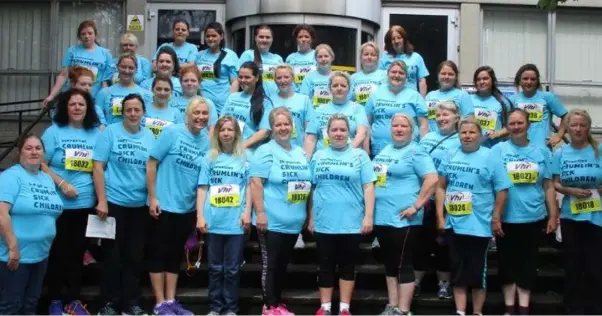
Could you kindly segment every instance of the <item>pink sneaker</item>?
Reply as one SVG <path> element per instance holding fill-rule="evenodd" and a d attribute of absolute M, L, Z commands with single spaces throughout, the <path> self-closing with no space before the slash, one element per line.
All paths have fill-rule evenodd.
<path fill-rule="evenodd" d="M 279 308 L 272 308 L 274 307 L 266 308 L 265 305 L 262 309 L 262 316 L 277 316 L 281 315 L 279 310 L 277 309 Z"/>
<path fill-rule="evenodd" d="M 86 266 L 90 264 L 95 264 L 96 262 L 95 258 L 92 255 L 87 249 L 83 257 L 83 265 Z"/>
<path fill-rule="evenodd" d="M 343 310 L 339 312 L 339 315 L 351 316 L 351 314 L 349 310 L 347 309 L 343 309 Z"/>
<path fill-rule="evenodd" d="M 286 305 L 281 303 L 276 309 L 277 311 L 278 309 L 279 315 L 281 315 L 294 316 L 295 314 L 291 312 L 287 309 Z"/>
<path fill-rule="evenodd" d="M 332 312 L 329 310 L 327 310 L 321 307 L 320 309 L 316 311 L 315 315 L 317 316 L 324 315 L 332 315 Z"/>

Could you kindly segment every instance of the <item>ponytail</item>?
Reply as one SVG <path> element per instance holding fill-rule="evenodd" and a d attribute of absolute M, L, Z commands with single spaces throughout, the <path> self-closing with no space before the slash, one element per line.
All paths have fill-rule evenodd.
<path fill-rule="evenodd" d="M 254 53 L 254 57 L 253 61 L 258 67 L 260 66 L 262 61 L 261 57 L 261 53 L 259 49 L 259 47 L 256 40 L 254 38 L 254 43 L 253 47 Z M 270 27 L 266 25 L 261 25 L 255 29 L 254 34 L 255 38 L 257 36 L 260 30 L 265 29 L 269 30 L 273 35 L 273 33 Z"/>
<path fill-rule="evenodd" d="M 253 76 L 257 76 L 258 80 L 250 100 L 251 105 L 249 114 L 251 119 L 255 126 L 258 126 L 264 113 L 264 103 L 266 96 L 263 86 L 263 80 L 261 75 L 259 69 L 258 65 L 253 62 L 244 62 L 240 67 L 240 69 L 246 68 L 251 70 Z"/>
<path fill-rule="evenodd" d="M 592 147 L 596 160 L 599 156 L 599 143 L 592 137 L 591 133 L 588 133 L 587 139 L 588 141 Z"/>
<path fill-rule="evenodd" d="M 225 50 L 224 27 L 218 22 L 210 22 L 205 28 L 205 37 L 207 32 L 207 31 L 211 29 L 218 33 L 222 38 L 219 45 L 220 45 L 220 54 L 216 61 L 214 63 L 213 68 L 213 72 L 216 78 L 219 77 L 221 68 L 221 64 L 224 58 L 226 57 L 227 53 Z"/>
<path fill-rule="evenodd" d="M 501 106 L 501 116 L 502 120 L 501 124 L 502 126 L 506 126 L 508 115 L 508 110 L 506 107 L 506 102 L 512 108 L 512 104 L 508 98 L 496 87 L 492 87 L 492 94 Z"/>
<path fill-rule="evenodd" d="M 218 78 L 220 74 L 221 66 L 221 64 L 224 58 L 226 57 L 227 53 L 223 48 L 222 46 L 221 48 L 220 54 L 219 56 L 214 63 L 213 68 L 213 72 L 216 78 Z"/>

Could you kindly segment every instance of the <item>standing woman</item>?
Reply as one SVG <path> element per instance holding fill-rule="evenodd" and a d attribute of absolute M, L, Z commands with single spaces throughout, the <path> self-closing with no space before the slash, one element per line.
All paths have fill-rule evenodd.
<path fill-rule="evenodd" d="M 4 315 L 19 314 L 32 315 L 36 314 L 38 301 L 41 293 L 48 262 L 49 250 L 56 233 L 56 220 L 62 212 L 63 204 L 56 191 L 56 187 L 50 176 L 40 170 L 44 155 L 44 147 L 38 136 L 24 135 L 18 143 L 19 163 L 6 170 L 0 174 L 0 294 L 0 314 Z"/>
<path fill-rule="evenodd" d="M 79 299 L 80 295 L 83 263 L 82 258 L 86 248 L 86 239 L 85 234 L 88 216 L 95 213 L 96 197 L 92 178 L 93 164 L 92 160 L 93 150 L 100 132 L 99 123 L 90 94 L 76 89 L 72 89 L 60 95 L 54 120 L 55 124 L 50 126 L 44 133 L 41 138 L 46 148 L 42 170 L 51 176 L 58 189 L 64 205 L 64 211 L 57 220 L 56 226 L 57 232 L 50 252 L 47 283 L 48 283 L 48 295 L 51 301 L 49 309 L 49 315 L 63 314 L 63 303 L 65 299 L 69 304 L 64 307 L 64 312 L 77 315 L 88 315 L 87 311 Z M 65 286 L 68 294 L 64 297 L 60 294 Z"/>
<path fill-rule="evenodd" d="M 593 138 L 591 134 L 591 117 L 585 110 L 575 109 L 569 112 L 566 118 L 571 143 L 561 147 L 554 152 L 552 167 L 553 180 L 556 191 L 564 195 L 560 213 L 564 251 L 566 261 L 564 303 L 566 314 L 602 314 L 602 302 L 599 295 L 602 283 L 602 258 L 597 250 L 602 244 L 602 212 L 600 195 L 602 191 L 602 159 L 600 155 L 602 148 Z"/>
<path fill-rule="evenodd" d="M 300 92 L 302 82 L 307 74 L 317 69 L 315 54 L 315 52 L 312 47 L 316 39 L 316 31 L 311 25 L 301 24 L 296 26 L 292 33 L 293 37 L 297 44 L 297 51 L 287 56 L 286 63 L 292 66 L 295 74 L 294 81 L 295 87 L 294 85 L 295 92 Z"/>
<path fill-rule="evenodd" d="M 101 294 L 104 300 L 104 305 L 99 312 L 100 315 L 115 315 L 118 310 L 127 315 L 143 315 L 144 311 L 139 304 L 140 289 L 139 280 L 143 263 L 145 229 L 148 219 L 146 203 L 147 193 L 146 176 L 146 164 L 154 142 L 152 132 L 141 127 L 141 120 L 145 111 L 145 101 L 139 94 L 129 94 L 122 100 L 124 121 L 107 126 L 100 136 L 94 149 L 93 160 L 93 172 L 94 184 L 98 202 L 96 212 L 100 218 L 113 217 L 116 223 L 115 240 L 105 239 L 102 243 L 104 258 L 103 280 L 101 284 Z"/>
<path fill-rule="evenodd" d="M 394 114 L 399 113 L 406 113 L 414 122 L 414 126 L 419 126 L 419 128 L 413 129 L 413 140 L 417 141 L 422 137 L 428 133 L 427 111 L 425 105 L 424 98 L 415 90 L 407 87 L 406 83 L 407 75 L 407 67 L 402 61 L 396 61 L 390 64 L 387 74 L 388 80 L 388 85 L 384 85 L 378 88 L 369 98 L 366 104 L 366 113 L 371 126 L 371 153 L 375 156 L 387 145 L 392 143 L 390 128 L 390 123 Z"/>
<path fill-rule="evenodd" d="M 510 136 L 508 141 L 499 143 L 491 149 L 491 154 L 496 157 L 501 157 L 508 177 L 514 185 L 508 191 L 508 203 L 502 213 L 494 213 L 492 225 L 501 225 L 501 233 L 496 239 L 499 267 L 499 276 L 501 280 L 507 314 L 516 315 L 515 300 L 518 293 L 519 302 L 518 315 L 525 315 L 529 313 L 530 293 L 535 284 L 537 273 L 537 254 L 544 226 L 546 234 L 552 233 L 557 229 L 558 215 L 558 207 L 556 199 L 556 192 L 553 186 L 550 153 L 547 148 L 533 145 L 527 137 L 527 131 L 529 126 L 528 113 L 520 109 L 516 108 L 509 112 L 508 121 L 506 126 Z"/>
<path fill-rule="evenodd" d="M 398 113 L 393 116 L 390 129 L 393 142 L 385 147 L 373 160 L 373 164 L 377 179 L 375 186 L 375 210 L 374 231 L 385 256 L 384 262 L 386 274 L 386 281 L 389 300 L 383 314 L 388 315 L 409 315 L 414 290 L 415 282 L 412 260 L 412 255 L 417 232 L 416 228 L 422 225 L 423 213 L 423 208 L 429 201 L 434 192 L 438 180 L 438 176 L 431 157 L 416 143 L 412 141 L 414 125 L 413 119 L 404 113 Z"/>
<path fill-rule="evenodd" d="M 415 90 L 418 90 L 423 97 L 427 95 L 427 85 L 426 78 L 429 74 L 424 62 L 422 56 L 414 51 L 414 46 L 409 42 L 407 33 L 405 29 L 398 25 L 392 25 L 384 36 L 385 46 L 385 51 L 381 57 L 379 64 L 379 68 L 383 70 L 389 70 L 391 62 L 398 61 L 403 61 L 407 66 L 407 79 L 406 86 Z"/>
<path fill-rule="evenodd" d="M 286 279 L 286 268 L 291 258 L 294 246 L 307 218 L 307 202 L 309 198 L 311 189 L 311 175 L 308 162 L 302 148 L 294 143 L 291 137 L 293 126 L 293 117 L 290 111 L 285 107 L 277 107 L 270 114 L 270 123 L 272 131 L 272 141 L 259 147 L 255 153 L 250 173 L 253 204 L 255 211 L 255 219 L 262 256 L 262 283 L 264 304 L 261 315 L 292 315 L 282 302 L 281 292 Z M 294 172 L 282 172 L 289 169 Z"/>
<path fill-rule="evenodd" d="M 173 88 L 172 89 L 172 95 L 175 97 L 182 95 L 182 89 L 180 81 L 177 77 L 180 71 L 180 66 L 178 59 L 174 50 L 170 46 L 166 46 L 158 50 L 155 63 L 157 66 L 155 77 L 147 79 L 140 83 L 141 87 L 150 91 L 152 90 L 152 85 L 154 78 L 157 77 L 171 78 Z"/>
<path fill-rule="evenodd" d="M 187 107 L 192 98 L 196 98 L 201 97 L 199 93 L 200 92 L 199 88 L 202 82 L 201 73 L 197 67 L 193 66 L 188 66 L 181 68 L 179 75 L 183 91 L 183 95 L 169 99 L 169 107 L 176 108 L 179 114 L 178 121 L 184 121 L 185 113 Z M 212 136 L 211 132 L 218 119 L 218 112 L 212 100 L 208 98 L 204 98 L 210 109 L 209 130 Z"/>
<path fill-rule="evenodd" d="M 165 43 L 158 47 L 157 51 L 153 57 L 154 70 L 158 70 L 159 66 L 158 61 L 158 53 L 165 47 L 169 47 L 175 51 L 180 66 L 194 65 L 197 55 L 198 49 L 196 45 L 186 42 L 187 38 L 190 34 L 190 26 L 188 21 L 182 19 L 178 19 L 172 23 L 172 29 L 174 41 L 170 43 Z"/>
<path fill-rule="evenodd" d="M 337 113 L 330 117 L 327 125 L 328 135 L 332 145 L 317 151 L 311 161 L 310 168 L 312 175 L 313 188 L 308 230 L 315 234 L 319 261 L 318 282 L 321 306 L 315 315 L 330 315 L 333 290 L 335 283 L 334 271 L 338 267 L 340 299 L 339 315 L 349 315 L 350 303 L 355 283 L 355 262 L 359 255 L 359 245 L 364 235 L 371 233 L 373 227 L 374 209 L 374 183 L 377 179 L 370 160 L 366 152 L 360 149 L 351 147 L 348 142 L 350 125 L 346 116 Z"/>
<path fill-rule="evenodd" d="M 173 124 L 164 130 L 150 152 L 150 157 L 147 164 L 146 177 L 148 188 L 148 202 L 151 219 L 148 227 L 149 245 L 152 250 L 148 267 L 152 288 L 156 303 L 153 311 L 154 315 L 193 315 L 190 311 L 183 308 L 175 299 L 178 278 L 183 257 L 183 248 L 187 238 L 193 230 L 195 225 L 195 206 L 198 178 L 202 165 L 202 161 L 208 150 L 209 144 L 208 132 L 203 131 L 207 126 L 209 115 L 209 108 L 203 99 L 196 99 L 190 103 L 186 112 L 186 124 Z"/>
<path fill-rule="evenodd" d="M 561 141 L 565 134 L 567 129 L 566 117 L 567 111 L 564 105 L 555 94 L 542 90 L 540 75 L 538 68 L 533 64 L 525 64 L 518 69 L 514 81 L 514 85 L 521 88 L 519 92 L 511 97 L 512 104 L 526 111 L 529 115 L 530 124 L 528 134 L 530 140 L 536 145 L 554 147 Z M 561 121 L 558 133 L 550 137 L 550 125 L 552 121 L 553 115 L 561 118 Z"/>
<path fill-rule="evenodd" d="M 184 117 L 180 113 L 178 109 L 169 106 L 169 101 L 171 97 L 173 88 L 171 80 L 169 78 L 155 77 L 152 84 L 153 100 L 150 107 L 145 111 L 144 118 L 142 121 L 142 125 L 151 131 L 156 139 L 167 126 L 178 123 L 184 123 Z"/>
<path fill-rule="evenodd" d="M 328 83 L 332 70 L 332 63 L 335 57 L 333 50 L 328 44 L 321 44 L 316 47 L 315 53 L 315 57 L 317 64 L 317 70 L 307 74 L 304 79 L 301 86 L 300 93 L 304 94 L 311 98 L 313 106 L 317 108 L 323 104 L 327 104 L 332 101 L 332 95 L 331 95 Z"/>
<path fill-rule="evenodd" d="M 260 74 L 262 77 L 263 89 L 268 97 L 279 92 L 274 81 L 274 71 L 277 66 L 283 63 L 282 57 L 269 51 L 273 42 L 273 33 L 270 27 L 266 25 L 263 25 L 255 28 L 254 37 L 255 42 L 253 49 L 247 50 L 241 54 L 239 61 L 239 69 L 242 68 L 245 63 L 251 61 L 255 63 L 260 70 Z"/>
<path fill-rule="evenodd" d="M 202 80 L 200 79 L 203 95 L 214 103 L 217 113 L 220 112 L 229 94 L 239 91 L 237 67 L 238 63 L 238 57 L 236 53 L 226 47 L 223 26 L 217 22 L 212 22 L 207 25 L 204 32 L 205 42 L 208 48 L 199 52 L 195 62 L 201 74 Z"/>
<path fill-rule="evenodd" d="M 79 66 L 71 67 L 68 71 L 69 81 L 72 88 L 78 89 L 89 93 L 91 89 L 92 85 L 94 81 L 94 74 L 87 68 Z M 56 112 L 56 107 L 52 107 L 49 112 L 49 115 L 52 120 Z M 55 122 L 51 122 L 52 125 Z"/>
<path fill-rule="evenodd" d="M 480 126 L 483 133 L 483 146 L 490 148 L 508 135 L 508 133 L 505 127 L 507 120 L 508 112 L 511 106 L 511 102 L 503 94 L 497 87 L 498 82 L 494 70 L 488 66 L 481 66 L 475 72 L 473 78 L 473 82 L 477 90 L 475 94 L 471 95 L 472 101 L 474 108 L 474 116 L 475 120 Z"/>
<path fill-rule="evenodd" d="M 387 71 L 382 69 L 378 69 L 379 48 L 377 46 L 374 42 L 363 43 L 360 49 L 360 71 L 355 73 L 351 76 L 350 99 L 355 102 L 360 104 L 365 105 L 369 97 L 378 87 L 387 83 Z"/>
<path fill-rule="evenodd" d="M 349 138 L 348 140 L 352 148 L 357 148 L 361 146 L 367 134 L 368 126 L 368 122 L 364 108 L 360 105 L 354 102 L 348 100 L 348 96 L 350 83 L 350 76 L 346 73 L 337 71 L 332 74 L 329 80 L 329 87 L 333 100 L 329 103 L 318 108 L 313 112 L 306 130 L 306 135 L 304 143 L 304 149 L 308 158 L 312 157 L 314 151 L 329 147 L 331 143 L 328 131 L 328 123 L 330 119 L 336 112 L 345 115 L 348 126 L 347 134 Z"/>
<path fill-rule="evenodd" d="M 135 83 L 135 76 L 138 64 L 137 57 L 127 54 L 120 56 L 117 63 L 118 73 L 118 81 L 109 87 L 103 89 L 97 94 L 95 102 L 95 109 L 100 121 L 101 127 L 103 128 L 108 125 L 123 121 L 122 105 L 124 97 L 130 94 L 139 94 L 148 105 L 152 102 L 152 94 Z"/>
<path fill-rule="evenodd" d="M 476 122 L 463 120 L 459 128 L 461 147 L 454 151 L 450 151 L 441 163 L 439 182 L 436 195 L 437 223 L 441 231 L 446 227 L 452 229 L 448 238 L 452 271 L 452 283 L 457 314 L 466 315 L 467 287 L 472 288 L 473 315 L 481 315 L 486 295 L 487 252 L 492 233 L 501 231 L 492 219 L 493 214 L 500 214 L 506 203 L 508 190 L 512 185 L 498 156 L 493 156 L 488 148 L 481 146 L 481 128 Z M 447 211 L 447 219 L 443 216 Z"/>
<path fill-rule="evenodd" d="M 209 273 L 209 301 L 210 315 L 222 315 L 238 313 L 239 309 L 238 303 L 239 295 L 240 271 L 243 260 L 243 251 L 246 239 L 245 231 L 249 229 L 251 220 L 251 199 L 250 190 L 247 185 L 249 172 L 247 154 L 243 146 L 241 132 L 235 119 L 231 116 L 225 116 L 218 120 L 216 131 L 211 137 L 211 150 L 203 159 L 203 163 L 198 180 L 198 185 L 196 203 L 197 216 L 196 227 L 202 234 L 207 234 Z"/>
<path fill-rule="evenodd" d="M 273 107 L 271 100 L 266 95 L 260 71 L 256 63 L 250 62 L 244 62 L 239 69 L 239 84 L 242 91 L 234 93 L 229 96 L 219 116 L 231 115 L 236 118 L 243 137 L 243 146 L 248 149 L 253 149 L 259 146 L 263 141 L 269 137 L 269 114 Z"/>
<path fill-rule="evenodd" d="M 437 72 L 438 75 L 439 89 L 428 93 L 425 98 L 428 111 L 429 128 L 429 132 L 436 131 L 438 127 L 436 118 L 437 106 L 440 103 L 446 101 L 452 101 L 459 106 L 462 117 L 466 119 L 472 120 L 474 113 L 474 109 L 471 96 L 465 91 L 460 89 L 458 66 L 452 60 L 447 60 L 442 62 L 439 66 Z"/>
<path fill-rule="evenodd" d="M 127 32 L 121 36 L 120 42 L 121 54 L 127 54 L 136 57 L 136 71 L 133 78 L 135 83 L 138 84 L 147 79 L 152 77 L 152 69 L 150 61 L 142 55 L 137 54 L 138 40 L 136 36 L 129 32 Z M 115 84 L 120 82 L 119 71 L 118 70 L 119 58 L 114 58 L 112 62 L 112 71 L 114 73 L 110 76 L 111 80 L 111 84 Z"/>

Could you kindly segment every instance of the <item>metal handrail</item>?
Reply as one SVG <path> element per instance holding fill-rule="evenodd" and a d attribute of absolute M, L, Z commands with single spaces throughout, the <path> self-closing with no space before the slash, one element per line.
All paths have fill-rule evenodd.
<path fill-rule="evenodd" d="M 36 103 L 40 103 L 45 100 L 44 99 L 41 99 L 37 100 L 21 101 L 17 101 L 0 103 L 0 107 L 7 106 L 25 104 Z M 0 114 L 3 114 L 1 111 Z"/>
<path fill-rule="evenodd" d="M 14 142 L 7 142 L 10 144 L 0 155 L 0 162 L 6 158 L 12 150 L 13 148 L 17 146 L 20 139 L 22 135 L 25 135 L 31 131 L 42 119 L 49 112 L 51 107 L 44 107 L 40 112 L 34 121 L 25 128 L 25 130 L 21 131 L 22 125 L 22 117 L 24 112 L 38 111 L 40 109 L 36 109 L 22 110 L 18 111 L 19 117 L 19 136 L 15 138 Z"/>

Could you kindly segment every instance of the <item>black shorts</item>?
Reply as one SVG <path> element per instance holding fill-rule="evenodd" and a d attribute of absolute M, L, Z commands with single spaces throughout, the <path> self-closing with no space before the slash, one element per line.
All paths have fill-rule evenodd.
<path fill-rule="evenodd" d="M 176 274 L 180 272 L 182 261 L 184 257 L 184 247 L 188 237 L 194 232 L 195 224 L 196 212 L 185 213 L 185 214 L 174 213 L 163 210 L 158 219 L 152 218 L 149 214 L 148 233 L 148 272 L 155 273 L 166 272 Z"/>
<path fill-rule="evenodd" d="M 451 282 L 453 286 L 463 287 L 479 288 L 486 289 L 487 263 L 487 251 L 489 247 L 490 237 L 482 237 L 449 233 L 449 244 L 451 271 Z"/>

